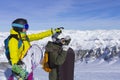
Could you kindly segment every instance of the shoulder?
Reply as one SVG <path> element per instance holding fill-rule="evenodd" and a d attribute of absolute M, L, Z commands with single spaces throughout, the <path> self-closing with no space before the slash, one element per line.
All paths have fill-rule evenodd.
<path fill-rule="evenodd" d="M 45 46 L 46 50 L 51 51 L 57 51 L 63 47 L 56 44 L 53 42 L 49 41 L 46 46 L 46 48 Z"/>
<path fill-rule="evenodd" d="M 18 40 L 16 38 L 12 38 L 8 41 L 10 42 L 8 43 L 13 45 L 14 44 L 18 44 Z"/>
<path fill-rule="evenodd" d="M 62 46 L 56 43 L 49 41 L 46 46 L 46 47 L 51 46 L 49 47 L 54 47 L 61 48 Z"/>

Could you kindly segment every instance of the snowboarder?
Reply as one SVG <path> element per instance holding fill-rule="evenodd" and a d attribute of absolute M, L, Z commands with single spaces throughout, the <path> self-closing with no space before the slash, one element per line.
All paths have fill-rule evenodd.
<path fill-rule="evenodd" d="M 10 35 L 17 37 L 19 39 L 17 39 L 13 37 L 9 40 L 8 44 L 10 55 L 10 59 L 9 61 L 12 67 L 11 69 L 13 74 L 9 77 L 11 78 L 11 76 L 14 76 L 22 79 L 23 80 L 27 79 L 28 73 L 25 69 L 24 66 L 24 62 L 23 64 L 22 60 L 25 56 L 27 52 L 31 45 L 30 42 L 32 41 L 39 40 L 46 37 L 50 36 L 55 33 L 57 32 L 61 32 L 60 28 L 52 29 L 42 32 L 34 34 L 29 34 L 28 36 L 26 32 L 29 28 L 29 26 L 27 20 L 23 18 L 19 18 L 15 20 L 12 22 L 12 29 L 10 31 Z M 22 44 L 20 47 L 19 49 L 18 47 L 19 43 L 18 42 L 20 39 Z M 32 72 L 31 74 L 33 74 Z"/>
<path fill-rule="evenodd" d="M 49 41 L 46 46 L 45 54 L 48 54 L 48 61 L 47 66 L 46 65 L 46 63 L 43 67 L 43 69 L 44 69 L 49 72 L 49 80 L 60 80 L 60 73 L 59 75 L 60 71 L 59 70 L 61 65 L 63 64 L 66 58 L 68 48 L 70 47 L 68 46 L 71 40 L 70 36 L 66 36 L 66 37 L 60 39 L 56 37 L 60 34 L 56 34 L 52 36 L 53 41 L 51 41 L 53 42 Z M 46 67 L 48 67 L 50 68 L 48 69 L 46 69 Z M 43 61 L 45 61 L 44 59 Z"/>

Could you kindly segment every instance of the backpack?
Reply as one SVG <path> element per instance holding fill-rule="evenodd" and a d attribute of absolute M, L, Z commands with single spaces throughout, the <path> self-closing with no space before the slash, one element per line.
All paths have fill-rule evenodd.
<path fill-rule="evenodd" d="M 48 56 L 48 52 L 45 52 L 44 55 L 42 62 L 43 70 L 47 72 L 51 72 L 51 68 L 49 67 Z"/>
<path fill-rule="evenodd" d="M 10 59 L 10 55 L 9 48 L 8 44 L 10 39 L 13 38 L 14 38 L 19 41 L 18 43 L 18 47 L 19 49 L 22 45 L 22 40 L 18 38 L 18 35 L 9 35 L 4 41 L 5 49 L 5 53 L 6 57 L 11 65 Z"/>
<path fill-rule="evenodd" d="M 43 70 L 47 72 L 51 72 L 51 70 L 57 68 L 59 66 L 57 65 L 53 62 L 52 62 L 50 58 L 52 57 L 50 57 L 51 55 L 50 56 L 51 53 L 46 49 L 44 54 L 44 56 L 42 62 Z M 45 48 L 50 47 L 49 45 L 52 45 L 50 44 L 54 45 L 56 43 L 49 41 L 46 46 L 47 47 Z M 59 54 L 59 53 L 58 52 L 58 54 Z"/>

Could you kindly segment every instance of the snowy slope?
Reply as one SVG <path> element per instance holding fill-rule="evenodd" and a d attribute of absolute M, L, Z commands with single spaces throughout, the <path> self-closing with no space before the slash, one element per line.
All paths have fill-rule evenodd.
<path fill-rule="evenodd" d="M 107 46 L 111 47 L 112 46 L 120 46 L 120 30 L 100 30 L 88 31 L 66 30 L 58 37 L 64 37 L 62 36 L 70 35 L 72 39 L 71 44 L 70 42 L 70 47 L 71 47 L 76 51 L 80 49 L 84 49 L 82 50 L 89 49 L 95 49 L 99 47 L 104 48 Z M 119 73 L 120 75 L 120 61 L 119 59 L 115 62 L 111 63 L 111 64 L 104 61 L 97 60 L 93 62 L 87 64 L 85 63 L 80 62 L 82 61 L 77 61 L 75 64 L 75 71 L 74 80 L 119 80 L 120 78 Z M 5 62 L 7 61 L 4 55 L 4 45 L 3 43 L 4 39 L 10 34 L 7 32 L 0 32 L 0 62 Z M 44 72 L 39 65 L 34 72 L 34 74 L 35 80 L 48 80 L 48 73 Z M 52 39 L 49 37 L 42 40 L 32 42 L 32 44 L 39 44 L 40 47 L 43 48 L 47 42 L 48 41 Z M 3 70 L 0 70 L 0 80 L 6 80 L 5 78 L 5 74 Z M 40 32 L 42 31 L 29 31 L 28 34 L 33 33 Z"/>

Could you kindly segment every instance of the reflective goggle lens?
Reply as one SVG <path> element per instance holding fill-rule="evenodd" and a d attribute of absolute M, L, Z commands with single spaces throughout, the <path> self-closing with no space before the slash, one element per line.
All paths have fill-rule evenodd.
<path fill-rule="evenodd" d="M 29 29 L 29 25 L 27 24 L 25 24 L 24 27 L 27 31 Z"/>

